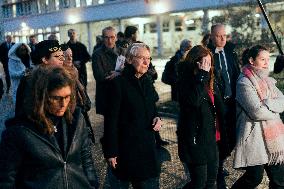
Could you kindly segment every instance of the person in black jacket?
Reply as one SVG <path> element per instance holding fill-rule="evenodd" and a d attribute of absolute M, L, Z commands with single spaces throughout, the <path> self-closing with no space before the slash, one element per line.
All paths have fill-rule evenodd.
<path fill-rule="evenodd" d="M 89 54 L 85 45 L 77 40 L 77 34 L 75 30 L 73 29 L 69 29 L 68 32 L 68 36 L 70 39 L 67 43 L 67 44 L 71 49 L 73 53 L 73 62 L 75 66 L 78 70 L 79 75 L 79 79 L 82 84 L 86 89 L 87 85 L 87 76 L 86 63 L 91 60 L 89 59 L 91 58 Z"/>
<path fill-rule="evenodd" d="M 21 119 L 12 119 L 6 122 L 6 129 L 3 133 L 0 145 L 0 188 L 12 189 L 17 188 L 34 189 L 38 188 L 43 189 L 57 189 L 68 188 L 72 189 L 85 188 L 93 189 L 98 188 L 98 183 L 95 176 L 95 171 L 90 146 L 90 141 L 88 137 L 88 130 L 85 124 L 84 119 L 78 108 L 74 112 L 75 104 L 75 83 L 71 76 L 61 67 L 56 67 L 50 66 L 42 68 L 33 73 L 34 92 L 32 94 L 34 101 L 33 112 L 25 118 Z"/>
<path fill-rule="evenodd" d="M 2 97 L 4 92 L 4 88 L 3 81 L 1 77 L 1 74 L 0 77 L 0 101 Z"/>
<path fill-rule="evenodd" d="M 8 65 L 9 58 L 8 57 L 8 53 L 10 49 L 10 48 L 16 43 L 12 42 L 12 37 L 11 35 L 7 35 L 6 37 L 6 41 L 1 44 L 0 47 L 0 60 L 3 66 L 4 71 L 5 73 L 6 89 L 6 93 L 8 93 L 10 89 L 11 84 L 9 72 Z"/>
<path fill-rule="evenodd" d="M 217 142 L 223 138 L 223 132 L 222 122 L 224 113 L 223 112 L 224 109 L 221 97 L 217 87 L 214 83 L 214 69 L 212 53 L 205 47 L 199 45 L 192 48 L 185 59 L 179 67 L 179 78 L 178 85 L 180 112 L 178 130 L 177 129 L 179 154 L 182 161 L 186 163 L 190 174 L 191 180 L 184 188 L 200 189 L 209 188 L 215 188 L 218 168 L 218 151 Z"/>
<path fill-rule="evenodd" d="M 150 78 L 146 73 L 150 63 L 150 56 L 149 47 L 142 43 L 132 43 L 127 50 L 125 67 L 121 75 L 114 78 L 110 84 L 109 98 L 107 110 L 105 115 L 104 126 L 104 130 L 103 147 L 104 155 L 108 162 L 114 174 L 120 181 L 120 187 L 112 185 L 111 188 L 116 189 L 127 189 L 130 182 L 134 189 L 159 189 L 159 183 L 160 166 L 157 155 L 157 151 L 155 141 L 155 132 L 161 129 L 161 120 L 157 114 L 155 102 L 157 97 L 155 93 L 154 87 Z"/>

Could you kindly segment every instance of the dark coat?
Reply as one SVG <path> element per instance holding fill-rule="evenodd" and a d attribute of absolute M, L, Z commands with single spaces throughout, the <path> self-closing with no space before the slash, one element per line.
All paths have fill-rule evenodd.
<path fill-rule="evenodd" d="M 224 48 L 224 52 L 225 52 L 228 69 L 229 77 L 230 77 L 232 94 L 232 98 L 235 99 L 236 93 L 236 84 L 240 71 L 239 62 L 237 53 L 234 50 L 234 46 L 230 43 L 228 41 Z M 220 90 L 222 97 L 224 96 L 225 86 L 223 78 L 221 76 L 221 70 L 219 70 L 215 69 L 214 71 L 215 79 Z M 214 64 L 220 64 L 219 61 L 219 55 L 216 53 L 215 52 L 216 47 L 213 46 L 212 43 L 209 43 L 208 47 L 211 51 L 213 55 L 214 60 Z M 217 68 L 216 65 L 215 68 Z"/>
<path fill-rule="evenodd" d="M 231 83 L 232 96 L 231 98 L 226 100 L 223 98 L 224 103 L 226 108 L 225 123 L 224 123 L 226 127 L 229 145 L 232 152 L 236 142 L 236 104 L 235 100 L 236 94 L 236 84 L 240 73 L 239 62 L 237 54 L 234 50 L 235 46 L 235 45 L 229 42 L 228 41 L 224 48 L 228 69 L 228 71 Z M 215 68 L 214 73 L 216 82 L 221 93 L 222 97 L 224 97 L 225 88 L 225 84 L 223 79 L 221 75 L 221 70 L 219 69 L 215 69 L 219 66 L 215 66 Z M 219 55 L 215 53 L 216 46 L 215 48 L 210 42 L 208 46 L 209 48 L 213 54 L 214 59 L 214 63 L 215 65 L 220 64 L 219 61 Z"/>
<path fill-rule="evenodd" d="M 157 116 L 156 107 L 155 103 L 157 99 L 153 85 L 149 76 L 145 74 L 141 77 L 139 79 L 134 76 L 135 71 L 132 65 L 126 65 L 122 75 L 115 78 L 111 84 L 110 91 L 111 96 L 108 102 L 109 106 L 105 115 L 104 134 L 103 142 L 104 154 L 106 158 L 118 157 L 118 167 L 114 170 L 114 174 L 120 179 L 129 181 L 142 180 L 159 176 L 160 170 L 160 165 L 157 156 L 155 141 L 155 132 L 152 124 L 153 118 Z"/>
<path fill-rule="evenodd" d="M 179 93 L 179 98 L 180 112 L 178 130 L 177 129 L 178 141 L 179 155 L 182 161 L 192 164 L 205 164 L 209 162 L 216 161 L 218 153 L 217 154 L 216 131 L 216 115 L 218 115 L 219 124 L 221 133 L 221 140 L 227 137 L 223 136 L 225 132 L 222 124 L 224 113 L 224 109 L 221 97 L 216 86 L 214 89 L 214 105 L 212 102 L 206 90 L 205 86 L 209 79 L 209 73 L 201 70 L 197 75 L 193 75 L 186 79 L 182 79 L 178 81 Z"/>
<path fill-rule="evenodd" d="M 71 48 L 73 55 L 73 61 L 81 61 L 81 63 L 79 67 L 76 65 L 75 65 L 78 70 L 79 78 L 80 81 L 86 88 L 87 84 L 87 75 L 86 64 L 89 60 L 90 62 L 90 56 L 85 45 L 80 42 L 72 43 L 69 41 L 68 40 L 67 45 Z"/>
<path fill-rule="evenodd" d="M 7 69 L 8 69 L 8 62 L 9 58 L 8 57 L 8 53 L 12 46 L 16 43 L 12 42 L 11 41 L 11 45 L 10 49 L 7 47 L 7 42 L 3 42 L 0 46 L 0 61 L 2 62 L 4 70 Z"/>
<path fill-rule="evenodd" d="M 95 51 L 92 56 L 92 64 L 93 74 L 96 81 L 96 113 L 104 115 L 105 109 L 105 107 L 107 103 L 107 99 L 106 99 L 109 82 L 109 81 L 104 78 L 109 75 L 110 72 L 115 70 L 116 62 L 118 55 L 116 52 L 116 49 L 110 49 L 106 48 L 103 44 L 103 46 Z"/>
<path fill-rule="evenodd" d="M 15 188 L 28 189 L 32 188 L 49 189 L 62 189 L 67 188 L 71 189 L 86 188 L 95 188 L 96 182 L 95 171 L 90 146 L 90 140 L 88 140 L 88 131 L 85 125 L 84 119 L 78 108 L 74 113 L 73 124 L 66 124 L 66 129 L 63 133 L 63 145 L 67 146 L 68 139 L 70 147 L 66 149 L 65 153 L 60 149 L 54 134 L 50 135 L 44 134 L 38 130 L 34 122 L 27 120 L 10 120 L 7 124 L 7 129 L 3 132 L 2 139 L 0 146 L 0 188 L 10 189 Z"/>

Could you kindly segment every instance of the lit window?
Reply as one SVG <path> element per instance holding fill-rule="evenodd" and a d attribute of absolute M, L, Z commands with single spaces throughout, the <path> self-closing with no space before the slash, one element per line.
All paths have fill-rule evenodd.
<path fill-rule="evenodd" d="M 163 22 L 163 32 L 169 32 L 169 22 Z"/>

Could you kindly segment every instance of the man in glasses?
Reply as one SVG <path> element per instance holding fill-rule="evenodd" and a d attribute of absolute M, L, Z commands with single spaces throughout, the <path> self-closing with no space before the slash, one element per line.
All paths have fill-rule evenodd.
<path fill-rule="evenodd" d="M 93 74 L 96 81 L 96 113 L 102 115 L 104 115 L 107 102 L 106 96 L 107 92 L 107 88 L 109 81 L 113 79 L 120 74 L 119 69 L 115 70 L 117 62 L 118 61 L 119 61 L 118 57 L 120 56 L 121 52 L 116 46 L 116 42 L 117 38 L 115 29 L 112 27 L 107 27 L 102 30 L 103 45 L 99 48 L 95 50 L 92 56 L 92 64 Z"/>

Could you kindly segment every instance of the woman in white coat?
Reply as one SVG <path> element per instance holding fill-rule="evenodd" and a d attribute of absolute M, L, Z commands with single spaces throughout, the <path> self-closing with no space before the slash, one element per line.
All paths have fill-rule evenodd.
<path fill-rule="evenodd" d="M 237 82 L 236 92 L 237 110 L 237 137 L 234 161 L 234 168 L 240 168 L 246 171 L 241 178 L 236 181 L 232 187 L 234 189 L 244 188 L 247 189 L 254 189 L 261 183 L 265 169 L 270 181 L 269 188 L 272 189 L 284 188 L 284 125 L 279 115 L 284 109 L 284 97 L 281 91 L 275 86 L 276 80 L 270 77 L 269 76 L 269 52 L 264 46 L 257 45 L 246 50 L 243 54 L 243 68 Z"/>
<path fill-rule="evenodd" d="M 16 44 L 12 46 L 12 47 L 9 51 L 8 56 L 9 58 L 8 67 L 10 75 L 12 92 L 12 98 L 15 105 L 17 89 L 21 79 L 24 75 L 27 68 L 30 68 L 31 64 L 31 60 L 30 55 L 31 50 L 29 46 L 24 43 L 16 43 Z"/>

